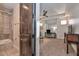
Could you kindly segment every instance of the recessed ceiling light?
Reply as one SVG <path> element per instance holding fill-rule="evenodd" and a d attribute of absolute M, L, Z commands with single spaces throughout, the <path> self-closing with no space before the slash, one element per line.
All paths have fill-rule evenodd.
<path fill-rule="evenodd" d="M 25 5 L 22 6 L 22 7 L 27 10 L 30 9 Z"/>

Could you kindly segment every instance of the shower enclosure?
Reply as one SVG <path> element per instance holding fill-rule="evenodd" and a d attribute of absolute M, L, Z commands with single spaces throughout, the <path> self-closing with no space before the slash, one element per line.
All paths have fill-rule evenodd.
<path fill-rule="evenodd" d="M 15 55 L 20 56 L 33 56 L 31 55 L 35 56 L 36 54 L 36 4 L 28 3 L 15 3 L 17 4 L 11 3 L 12 4 L 7 3 L 6 4 L 4 3 L 5 4 L 0 4 L 0 56 L 2 55 L 2 56 L 6 55 L 5 56 L 9 55 L 7 56 L 17 56 Z M 6 6 L 3 6 L 6 7 L 7 9 L 4 8 L 4 10 L 2 9 L 3 7 L 1 9 L 1 6 L 4 5 Z M 14 6 L 12 8 L 11 4 L 12 5 Z M 8 10 L 9 9 L 11 10 Z"/>
<path fill-rule="evenodd" d="M 4 10 L 0 10 L 0 54 L 2 55 L 1 51 L 4 50 L 6 50 L 6 48 L 10 47 L 12 44 L 12 13 L 8 12 L 7 12 Z M 2 49 L 3 50 L 1 50 L 1 49 Z"/>

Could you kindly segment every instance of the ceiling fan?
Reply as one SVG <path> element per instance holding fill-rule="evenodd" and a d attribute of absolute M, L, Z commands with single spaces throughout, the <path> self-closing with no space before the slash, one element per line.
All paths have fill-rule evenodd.
<path fill-rule="evenodd" d="M 48 11 L 47 10 L 43 10 L 43 16 L 48 17 L 47 14 Z"/>
<path fill-rule="evenodd" d="M 41 17 L 40 15 L 40 20 L 42 19 L 46 19 L 44 18 L 48 17 L 47 14 L 48 11 L 47 10 L 43 10 L 43 13 Z"/>

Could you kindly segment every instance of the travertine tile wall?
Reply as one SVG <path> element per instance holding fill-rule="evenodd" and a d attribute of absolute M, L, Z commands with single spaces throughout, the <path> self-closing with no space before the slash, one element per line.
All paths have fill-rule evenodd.
<path fill-rule="evenodd" d="M 11 21 L 10 23 L 11 20 L 10 19 L 12 15 L 7 14 L 6 12 L 10 12 L 10 10 L 5 8 L 4 6 L 0 4 L 0 36 L 0 40 L 5 39 L 9 39 L 11 37 L 9 37 L 11 34 L 11 26 L 10 28 Z M 1 12 L 2 11 L 7 11 L 5 12 Z"/>
<path fill-rule="evenodd" d="M 19 13 L 20 9 L 19 11 L 19 4 L 15 4 L 13 12 L 13 43 L 14 47 L 17 49 L 18 53 L 19 56 L 20 52 L 20 40 L 19 35 L 20 33 L 19 28 L 20 23 L 19 19 L 20 21 L 19 16 L 20 14 Z"/>
<path fill-rule="evenodd" d="M 2 27 L 3 28 L 2 24 L 3 26 L 2 14 L 0 12 L 0 33 L 1 35 L 3 31 Z"/>
<path fill-rule="evenodd" d="M 10 26 L 8 25 L 10 25 L 9 21 L 11 21 L 10 18 L 10 16 L 6 14 L 4 14 L 3 17 L 2 21 L 3 19 L 3 33 L 5 34 L 9 34 L 10 32 Z"/>

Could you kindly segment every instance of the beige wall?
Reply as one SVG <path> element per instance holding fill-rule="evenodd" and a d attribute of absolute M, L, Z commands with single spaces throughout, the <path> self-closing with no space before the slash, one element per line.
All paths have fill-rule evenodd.
<path fill-rule="evenodd" d="M 18 55 L 20 55 L 19 51 L 20 53 L 20 40 L 19 36 L 20 32 L 19 29 L 20 21 L 19 14 L 20 16 L 19 10 L 20 12 L 19 5 L 20 4 L 15 4 L 13 12 L 13 42 L 14 46 L 18 51 Z"/>

